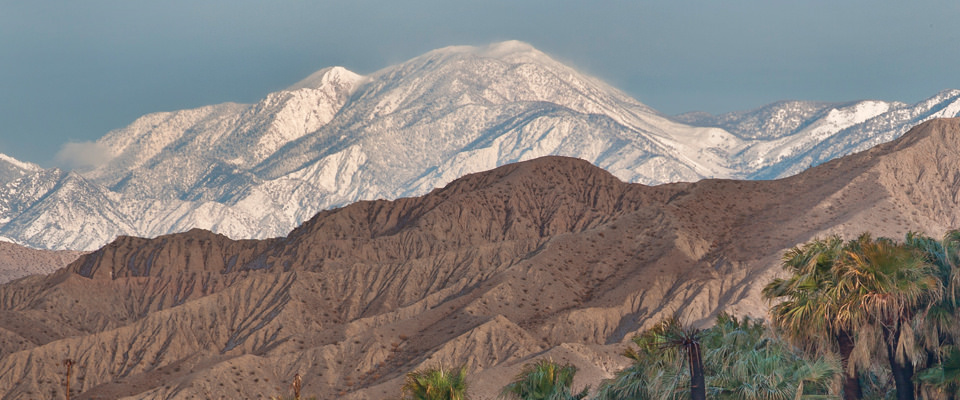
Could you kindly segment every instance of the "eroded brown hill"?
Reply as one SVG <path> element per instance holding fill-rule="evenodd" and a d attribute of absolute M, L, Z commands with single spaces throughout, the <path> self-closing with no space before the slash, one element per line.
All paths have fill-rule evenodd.
<path fill-rule="evenodd" d="M 720 310 L 763 316 L 766 308 L 757 292 L 777 271 L 776 262 L 783 249 L 825 233 L 855 234 L 865 230 L 896 237 L 914 229 L 936 235 L 958 224 L 960 119 L 925 123 L 895 142 L 819 166 L 797 176 L 779 181 L 707 181 L 651 187 L 623 183 L 587 162 L 552 156 L 464 177 L 421 198 L 365 202 L 319 214 L 286 237 L 268 241 L 236 241 L 199 230 L 152 239 L 122 238 L 51 276 L 26 278 L 0 287 L 0 392 L 7 398 L 62 397 L 62 359 L 75 359 L 74 398 L 253 398 L 288 393 L 290 380 L 296 372 L 303 376 L 304 392 L 323 398 L 396 398 L 404 373 L 427 365 L 467 363 L 473 372 L 474 392 L 490 397 L 530 358 L 551 357 L 580 365 L 577 385 L 594 383 L 624 365 L 616 354 L 626 339 L 656 319 L 675 312 L 701 323 Z"/>
<path fill-rule="evenodd" d="M 0 241 L 0 284 L 29 275 L 50 273 L 65 266 L 87 252 L 63 250 L 42 250 L 34 249 L 7 242 Z"/>

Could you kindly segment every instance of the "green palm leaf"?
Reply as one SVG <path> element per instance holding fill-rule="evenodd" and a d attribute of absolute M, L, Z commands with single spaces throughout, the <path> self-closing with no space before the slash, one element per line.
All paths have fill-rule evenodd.
<path fill-rule="evenodd" d="M 571 388 L 576 371 L 576 367 L 569 364 L 561 365 L 549 360 L 540 360 L 535 363 L 525 365 L 520 373 L 502 390 L 501 398 L 524 400 L 580 400 L 585 398 L 589 391 L 588 387 L 577 393 L 572 393 Z"/>
<path fill-rule="evenodd" d="M 452 371 L 446 370 L 441 366 L 437 368 L 411 372 L 407 376 L 402 391 L 404 400 L 468 400 L 466 376 L 467 370 L 464 365 Z"/>

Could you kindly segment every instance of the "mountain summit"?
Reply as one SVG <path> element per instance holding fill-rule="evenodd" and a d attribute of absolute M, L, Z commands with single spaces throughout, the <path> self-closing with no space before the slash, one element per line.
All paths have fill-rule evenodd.
<path fill-rule="evenodd" d="M 319 211 L 367 199 L 392 199 L 423 194 L 465 175 L 547 155 L 561 155 L 584 159 L 626 181 L 653 184 L 714 178 L 766 178 L 791 175 L 815 164 L 897 137 L 915 124 L 930 118 L 960 114 L 960 92 L 946 92 L 917 105 L 873 101 L 844 104 L 797 103 L 791 106 L 775 105 L 748 114 L 667 117 L 597 79 L 586 76 L 522 42 L 509 41 L 482 47 L 458 46 L 435 50 L 364 77 L 340 67 L 326 68 L 281 91 L 270 94 L 256 104 L 224 104 L 146 115 L 96 141 L 110 158 L 105 163 L 69 176 L 77 185 L 61 185 L 62 174 L 36 171 L 11 182 L 0 194 L 0 210 L 5 210 L 0 235 L 30 246 L 48 248 L 95 249 L 120 234 L 151 237 L 200 227 L 235 238 L 279 237 Z M 28 194 L 17 192 L 25 186 L 47 190 Z M 73 187 L 69 196 L 55 192 Z"/>

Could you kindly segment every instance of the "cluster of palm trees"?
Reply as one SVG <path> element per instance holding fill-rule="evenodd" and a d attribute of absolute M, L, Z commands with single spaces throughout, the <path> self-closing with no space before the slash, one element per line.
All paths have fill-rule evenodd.
<path fill-rule="evenodd" d="M 578 392 L 573 392 L 571 388 L 577 368 L 569 364 L 561 365 L 551 360 L 540 360 L 534 363 L 525 365 L 522 370 L 513 381 L 503 388 L 500 397 L 504 399 L 519 400 L 581 400 L 587 398 L 589 386 Z M 446 370 L 441 367 L 412 372 L 407 375 L 405 383 L 402 388 L 403 400 L 467 400 L 466 368 L 462 366 L 451 370 Z"/>
<path fill-rule="evenodd" d="M 631 365 L 600 385 L 596 400 L 645 399 L 772 399 L 792 400 L 802 396 L 814 398 L 831 394 L 831 384 L 839 375 L 840 365 L 827 357 L 811 357 L 794 350 L 794 347 L 772 334 L 762 321 L 748 318 L 739 319 L 721 312 L 712 328 L 700 330 L 684 326 L 677 318 L 668 318 L 633 339 L 638 348 L 629 350 L 624 354 L 634 361 Z"/>
<path fill-rule="evenodd" d="M 940 240 L 910 232 L 902 242 L 864 234 L 847 242 L 836 236 L 813 240 L 785 252 L 781 263 L 788 276 L 774 280 L 763 288 L 763 296 L 775 302 L 770 312 L 773 327 L 749 318 L 739 319 L 721 312 L 714 326 L 702 330 L 683 325 L 677 318 L 667 318 L 633 339 L 636 346 L 624 354 L 634 362 L 598 387 L 595 400 L 634 399 L 760 399 L 916 399 L 957 399 L 960 394 L 960 275 L 960 231 L 950 231 Z M 546 360 L 527 365 L 501 393 L 503 399 L 584 400 L 590 389 L 572 390 L 575 367 Z M 409 374 L 403 387 L 404 399 L 415 400 L 466 399 L 466 368 L 449 369 L 430 369 Z"/>
<path fill-rule="evenodd" d="M 777 329 L 788 340 L 810 352 L 838 354 L 843 368 L 842 394 L 845 399 L 865 398 L 864 387 L 879 375 L 889 374 L 895 386 L 895 399 L 936 398 L 955 399 L 960 387 L 960 372 L 957 346 L 960 342 L 960 319 L 957 312 L 960 278 L 960 231 L 950 231 L 940 240 L 913 233 L 908 234 L 903 242 L 882 238 L 872 238 L 868 233 L 846 242 L 836 236 L 813 240 L 784 254 L 782 266 L 791 274 L 786 278 L 776 279 L 764 288 L 764 297 L 783 300 L 771 308 L 771 316 Z"/>
<path fill-rule="evenodd" d="M 787 343 L 774 337 L 762 321 L 736 318 L 722 313 L 712 328 L 701 330 L 686 327 L 675 318 L 666 319 L 632 340 L 638 347 L 629 349 L 623 354 L 633 361 L 631 365 L 599 385 L 594 400 L 644 399 L 678 400 L 714 398 L 719 399 L 797 399 L 797 393 L 813 396 L 830 395 L 832 384 L 840 374 L 839 362 L 822 357 L 809 358 L 796 351 Z M 576 370 L 575 366 L 542 359 L 534 363 L 525 365 L 519 374 L 501 391 L 500 398 L 510 400 L 577 400 L 588 399 L 589 386 L 576 391 L 571 388 Z M 454 373 L 439 368 L 410 373 L 403 388 L 404 400 L 447 399 L 464 399 L 466 395 L 465 368 L 456 368 Z M 443 376 L 458 378 L 446 380 Z"/>

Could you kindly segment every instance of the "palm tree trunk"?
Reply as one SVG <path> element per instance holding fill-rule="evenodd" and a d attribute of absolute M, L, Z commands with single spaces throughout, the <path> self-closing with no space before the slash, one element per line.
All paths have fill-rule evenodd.
<path fill-rule="evenodd" d="M 691 377 L 691 400 L 706 400 L 704 368 L 701 351 L 700 344 L 695 341 L 688 348 Z"/>
<path fill-rule="evenodd" d="M 840 353 L 843 374 L 844 378 L 843 385 L 843 397 L 848 400 L 859 399 L 863 396 L 858 374 L 855 367 L 852 373 L 848 372 L 849 363 L 855 344 L 852 336 L 849 332 L 841 331 L 836 336 Z"/>
<path fill-rule="evenodd" d="M 912 380 L 913 372 L 913 367 L 909 360 L 905 359 L 901 362 L 897 360 L 895 340 L 899 337 L 899 327 L 895 331 L 883 326 L 882 331 L 886 347 L 891 370 L 895 382 L 898 400 L 914 400 L 914 386 Z"/>
<path fill-rule="evenodd" d="M 72 359 L 65 359 L 63 363 L 67 367 L 66 372 L 66 389 L 65 387 L 66 393 L 66 400 L 70 400 L 70 389 L 71 371 L 73 363 L 74 363 Z"/>

